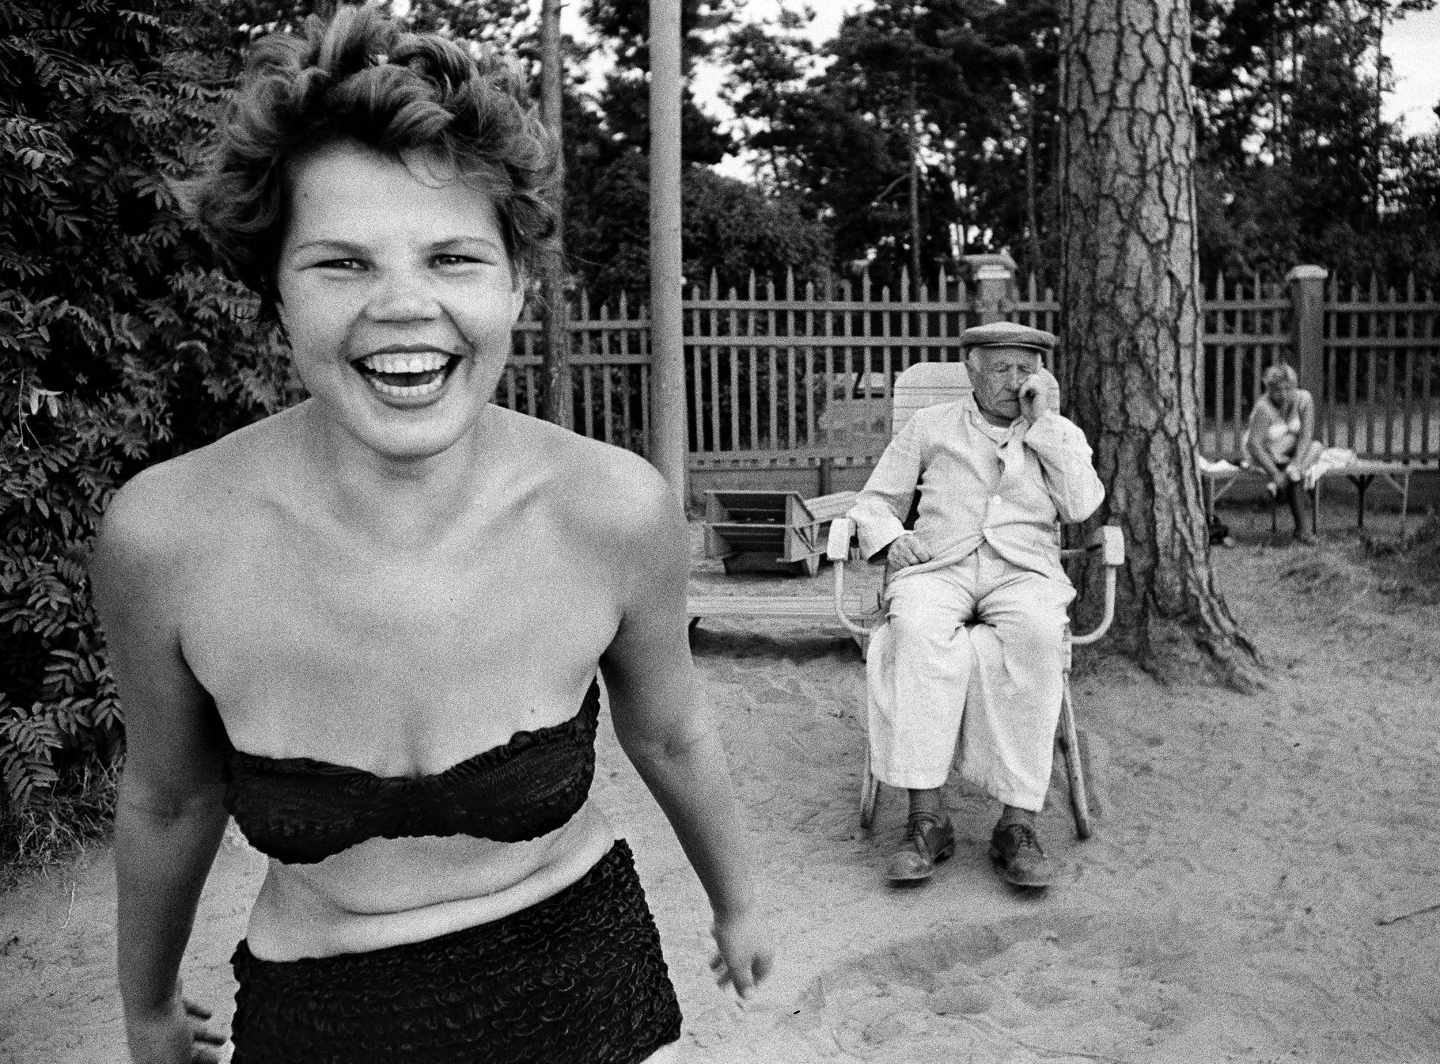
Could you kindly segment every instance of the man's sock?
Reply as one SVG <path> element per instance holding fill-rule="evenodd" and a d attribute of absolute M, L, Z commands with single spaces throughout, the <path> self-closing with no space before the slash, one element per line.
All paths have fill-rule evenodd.
<path fill-rule="evenodd" d="M 1036 812 L 1008 805 L 1004 805 L 998 826 L 1005 826 L 1015 823 L 1023 823 L 1034 827 Z"/>
<path fill-rule="evenodd" d="M 932 816 L 938 820 L 943 817 L 940 789 L 931 790 L 910 790 L 909 795 L 909 815 L 913 817 L 917 814 L 923 813 Z"/>

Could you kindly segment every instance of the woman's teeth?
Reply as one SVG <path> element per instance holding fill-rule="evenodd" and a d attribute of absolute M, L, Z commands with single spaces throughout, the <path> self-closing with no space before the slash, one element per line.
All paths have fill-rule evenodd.
<path fill-rule="evenodd" d="M 404 398 L 420 398 L 437 392 L 443 387 L 451 360 L 448 355 L 437 351 L 421 352 L 386 352 L 370 355 L 358 360 L 356 365 L 372 386 L 383 395 Z"/>

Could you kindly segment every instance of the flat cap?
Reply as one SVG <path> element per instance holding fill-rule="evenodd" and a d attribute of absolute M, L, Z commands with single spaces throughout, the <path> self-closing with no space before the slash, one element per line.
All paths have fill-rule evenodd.
<path fill-rule="evenodd" d="M 996 321 L 986 324 L 968 328 L 961 334 L 960 345 L 963 351 L 979 347 L 998 346 L 1015 346 L 1035 349 L 1047 353 L 1053 350 L 1057 342 L 1057 337 L 1049 332 L 1016 323 Z"/>

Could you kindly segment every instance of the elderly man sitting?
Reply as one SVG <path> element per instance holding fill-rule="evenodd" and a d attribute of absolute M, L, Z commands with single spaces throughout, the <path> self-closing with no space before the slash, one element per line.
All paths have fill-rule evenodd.
<path fill-rule="evenodd" d="M 872 770 L 880 781 L 909 790 L 909 812 L 903 844 L 889 860 L 885 875 L 894 883 L 922 880 L 954 850 L 954 831 L 940 799 L 964 720 L 960 772 L 1005 806 L 991 838 L 990 855 L 1002 878 L 1015 886 L 1046 887 L 1054 874 L 1033 827 L 1047 792 L 1061 699 L 1063 632 L 1074 590 L 1060 564 L 1059 522 L 1083 521 L 1096 511 L 1105 495 L 1081 429 L 1058 414 L 1058 383 L 1039 361 L 1056 343 L 1052 333 L 998 321 L 966 330 L 960 337 L 973 392 L 960 400 L 918 410 L 889 445 L 850 512 L 867 559 L 888 550 L 887 621 L 872 640 L 867 666 Z M 912 532 L 903 525 L 918 491 L 918 514 Z"/>

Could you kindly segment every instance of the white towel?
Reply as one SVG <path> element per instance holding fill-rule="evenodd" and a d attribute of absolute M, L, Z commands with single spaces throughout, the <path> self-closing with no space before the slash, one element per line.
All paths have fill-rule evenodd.
<path fill-rule="evenodd" d="M 1307 489 L 1313 490 L 1321 477 L 1330 472 L 1343 469 L 1358 462 L 1358 456 L 1352 449 L 1337 447 L 1330 447 L 1322 450 L 1320 454 L 1304 471 L 1304 484 Z"/>

